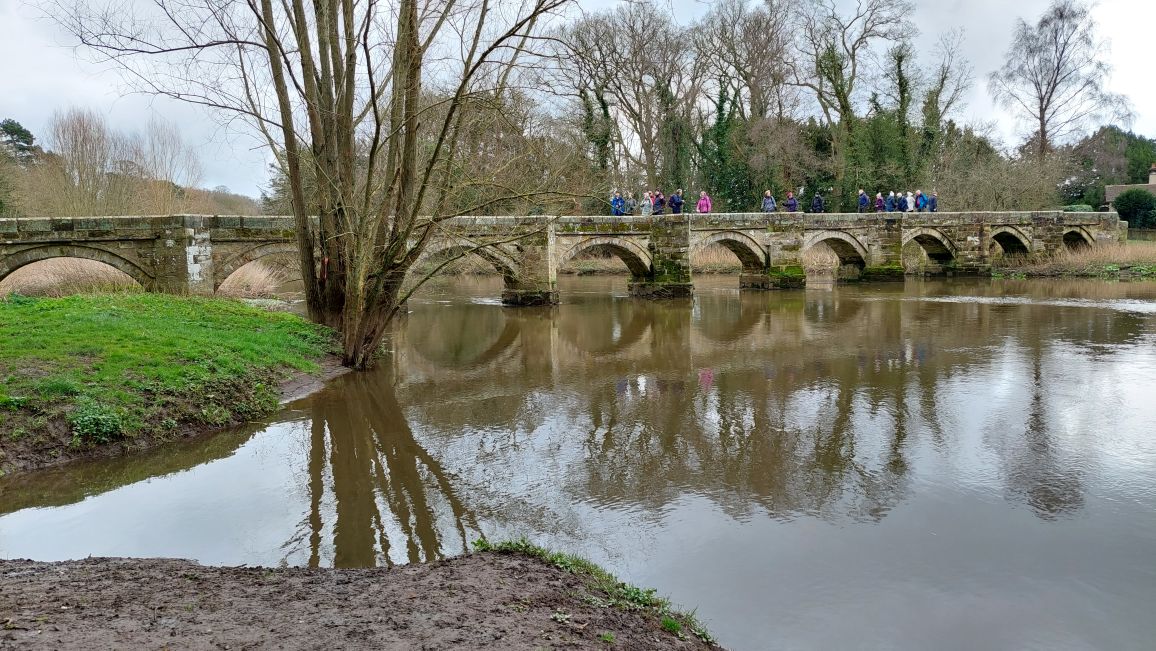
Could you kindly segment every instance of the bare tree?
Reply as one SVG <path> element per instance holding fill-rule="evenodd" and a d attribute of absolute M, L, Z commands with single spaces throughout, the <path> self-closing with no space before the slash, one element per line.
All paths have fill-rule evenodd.
<path fill-rule="evenodd" d="M 109 0 L 75 3 L 58 1 L 54 13 L 83 44 L 120 65 L 146 90 L 210 107 L 246 121 L 264 137 L 285 170 L 300 251 L 300 263 L 310 317 L 342 331 L 344 364 L 358 369 L 370 366 L 388 323 L 399 307 L 399 293 L 409 270 L 446 219 L 476 207 L 449 204 L 456 177 L 461 130 L 475 103 L 502 96 L 516 80 L 516 70 L 536 62 L 541 29 L 570 0 L 199 0 L 155 0 L 128 16 Z M 305 193 L 307 178 L 315 179 L 316 192 Z"/>
<path fill-rule="evenodd" d="M 837 0 L 808 0 L 795 15 L 795 28 L 798 36 L 796 44 L 797 53 L 791 69 L 794 83 L 812 92 L 827 123 L 833 125 L 855 119 L 856 105 L 860 100 L 857 90 L 864 77 L 877 70 L 875 48 L 879 42 L 901 42 L 910 36 L 914 29 L 907 17 L 914 11 L 910 0 L 858 0 L 851 12 L 843 13 Z"/>
<path fill-rule="evenodd" d="M 152 214 L 168 214 L 179 210 L 185 199 L 186 191 L 198 185 L 201 179 L 201 169 L 200 162 L 194 151 L 187 145 L 175 124 L 154 117 L 149 122 L 145 132 L 132 138 L 129 145 L 131 158 L 136 162 L 140 179 L 139 197 L 135 203 Z"/>
<path fill-rule="evenodd" d="M 825 121 L 833 129 L 832 160 L 836 185 L 841 186 L 846 174 L 846 154 L 860 102 L 860 82 L 880 72 L 878 45 L 886 43 L 903 43 L 913 34 L 914 28 L 907 18 L 914 8 L 910 0 L 857 0 L 850 12 L 842 12 L 838 0 L 808 0 L 795 15 L 796 53 L 792 66 L 793 83 L 812 92 Z"/>
<path fill-rule="evenodd" d="M 676 24 L 666 12 L 648 0 L 617 5 L 612 11 L 590 15 L 570 25 L 563 35 L 569 59 L 567 69 L 573 70 L 568 80 L 577 96 L 587 92 L 593 100 L 606 102 L 621 155 L 634 166 L 643 170 L 650 186 L 682 181 L 684 177 L 679 167 L 681 146 L 689 147 L 691 135 L 688 131 L 693 107 L 701 96 L 703 60 L 687 45 L 688 30 Z"/>
<path fill-rule="evenodd" d="M 30 214 L 64 216 L 114 214 L 123 211 L 131 202 L 135 177 L 130 139 L 112 129 L 102 115 L 90 110 L 73 108 L 53 114 L 49 124 L 46 144 L 49 151 L 41 163 L 30 168 L 25 185 L 25 204 Z"/>
<path fill-rule="evenodd" d="M 760 5 L 750 5 L 742 0 L 721 0 L 692 30 L 692 39 L 709 77 L 729 85 L 728 95 L 740 98 L 739 115 L 748 121 L 772 117 L 782 119 L 791 115 L 795 105 L 794 88 L 787 86 L 787 65 L 791 43 L 788 4 L 782 0 L 770 0 Z"/>
<path fill-rule="evenodd" d="M 1031 125 L 1036 155 L 1041 164 L 1057 143 L 1077 135 L 1091 122 L 1109 117 L 1124 120 L 1130 113 L 1124 97 L 1107 91 L 1105 87 L 1111 68 L 1103 59 L 1107 52 L 1107 42 L 1097 38 L 1095 24 L 1091 17 L 1089 6 L 1073 0 L 1055 0 L 1034 26 L 1020 18 L 1003 67 L 988 76 L 988 85 L 994 99 Z"/>

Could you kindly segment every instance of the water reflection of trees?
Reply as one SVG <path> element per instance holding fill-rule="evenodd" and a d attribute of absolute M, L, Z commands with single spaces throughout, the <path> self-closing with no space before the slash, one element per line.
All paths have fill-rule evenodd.
<path fill-rule="evenodd" d="M 878 519 L 905 497 L 911 484 L 912 448 L 922 443 L 942 451 L 961 445 L 958 418 L 993 409 L 989 404 L 971 404 L 948 387 L 1007 360 L 1055 357 L 1057 336 L 1093 358 L 1109 345 L 1135 340 L 1145 332 L 1144 317 L 1126 312 L 1004 301 L 970 300 L 971 295 L 1000 294 L 989 286 L 915 284 L 904 293 L 827 291 L 710 294 L 683 306 L 608 299 L 559 308 L 552 318 L 536 311 L 520 313 L 502 326 L 519 330 L 506 355 L 472 368 L 400 365 L 402 399 L 432 432 L 458 432 L 464 424 L 514 434 L 540 431 L 568 447 L 580 436 L 582 455 L 561 478 L 564 489 L 580 500 L 637 504 L 656 510 L 686 492 L 704 493 L 738 518 L 755 507 L 781 518 L 805 513 L 834 518 Z M 1047 409 L 1047 382 L 1036 382 L 1040 395 L 1005 406 L 1028 415 L 1027 427 L 987 436 L 1004 465 L 1008 490 L 1045 518 L 1080 507 L 1082 490 L 1078 472 L 1068 470 L 1047 433 L 1056 413 Z M 415 311 L 408 327 L 436 333 L 447 313 Z M 457 332 L 472 319 L 468 308 L 455 315 L 449 331 Z M 996 413 L 990 419 L 1009 423 L 1017 413 Z M 411 358 L 402 334 L 397 359 Z M 467 336 L 494 340 L 497 333 L 471 332 Z M 500 457 L 502 443 L 486 443 Z"/>
<path fill-rule="evenodd" d="M 302 541 L 307 541 L 309 567 L 320 566 L 324 552 L 331 552 L 334 567 L 365 567 L 381 564 L 390 565 L 397 556 L 414 563 L 442 558 L 445 552 L 465 552 L 470 534 L 478 530 L 477 518 L 457 494 L 453 475 L 416 439 L 398 403 L 389 373 L 365 374 L 349 374 L 310 400 L 312 421 L 308 471 L 309 511 L 300 534 L 285 545 L 291 554 Z M 326 517 L 330 518 L 331 542 L 327 540 Z M 333 509 L 326 509 L 327 497 Z M 394 552 L 394 545 L 405 547 Z"/>

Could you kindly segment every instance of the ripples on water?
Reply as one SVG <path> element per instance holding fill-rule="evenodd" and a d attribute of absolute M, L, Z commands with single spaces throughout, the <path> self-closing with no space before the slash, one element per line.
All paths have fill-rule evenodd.
<path fill-rule="evenodd" d="M 1156 399 L 1156 285 L 1149 283 L 970 281 L 851 286 L 790 292 L 738 293 L 731 278 L 702 281 L 694 301 L 652 303 L 630 300 L 619 279 L 565 279 L 561 307 L 512 310 L 496 305 L 500 286 L 491 280 L 441 281 L 427 290 L 392 336 L 393 353 L 377 372 L 345 376 L 314 397 L 292 404 L 270 421 L 133 458 L 90 464 L 0 483 L 0 555 L 50 560 L 97 555 L 192 557 L 206 563 L 359 566 L 420 561 L 462 553 L 475 538 L 520 536 L 590 556 L 632 581 L 652 586 L 699 611 L 729 648 L 1151 648 L 1156 635 Z"/>

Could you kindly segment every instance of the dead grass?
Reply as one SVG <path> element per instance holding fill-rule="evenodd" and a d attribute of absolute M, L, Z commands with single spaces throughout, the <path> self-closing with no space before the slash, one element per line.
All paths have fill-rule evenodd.
<path fill-rule="evenodd" d="M 1073 275 L 1098 276 L 1123 272 L 1129 272 L 1141 275 L 1156 275 L 1156 241 L 1130 241 L 1123 245 L 1100 244 L 1073 249 L 1064 249 L 1047 258 L 1031 260 L 1014 257 L 1002 259 L 998 266 L 1002 269 L 1029 275 Z"/>
<path fill-rule="evenodd" d="M 33 263 L 19 269 L 0 282 L 0 297 L 13 293 L 28 296 L 59 297 L 76 294 L 133 291 L 140 291 L 140 285 L 124 272 L 97 261 L 75 258 L 59 258 Z"/>
<path fill-rule="evenodd" d="M 260 260 L 242 267 L 228 277 L 217 290 L 217 295 L 232 298 L 266 298 L 275 296 L 279 288 L 291 279 L 290 272 L 280 266 Z"/>
<path fill-rule="evenodd" d="M 142 291 L 140 285 L 125 273 L 101 262 L 76 258 L 57 258 L 34 263 L 17 270 L 0 283 L 0 297 L 12 294 L 43 297 L 60 297 L 79 294 L 108 293 L 131 291 Z M 261 260 L 242 267 L 228 278 L 218 291 L 218 295 L 236 298 L 257 298 L 274 296 L 278 288 L 291 279 L 293 275 L 278 261 Z"/>
<path fill-rule="evenodd" d="M 820 272 L 832 272 L 836 270 L 841 266 L 841 262 L 837 254 L 828 246 L 821 242 L 803 252 L 801 256 L 801 261 L 805 271 L 809 273 Z"/>

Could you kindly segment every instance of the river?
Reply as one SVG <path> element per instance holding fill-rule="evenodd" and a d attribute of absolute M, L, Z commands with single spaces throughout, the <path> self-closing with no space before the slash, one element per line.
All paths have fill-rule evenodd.
<path fill-rule="evenodd" d="M 0 482 L 0 557 L 51 560 L 110 555 L 184 557 L 212 564 L 355 566 L 415 562 L 461 554 L 474 539 L 518 537 L 592 558 L 621 576 L 694 608 L 724 646 L 735 650 L 812 648 L 995 649 L 1152 649 L 1156 626 L 1156 283 L 970 280 L 851 285 L 778 292 L 737 292 L 735 278 L 698 278 L 694 300 L 656 303 L 631 300 L 621 278 L 564 278 L 557 308 L 502 308 L 496 278 L 439 280 L 413 300 L 378 371 L 345 376 L 260 423 L 124 459 L 91 463 Z"/>

